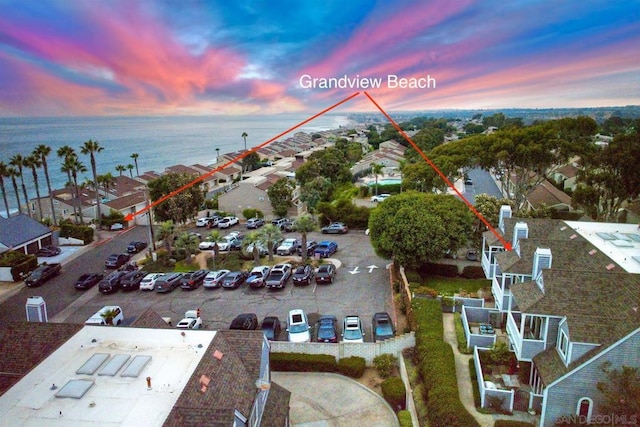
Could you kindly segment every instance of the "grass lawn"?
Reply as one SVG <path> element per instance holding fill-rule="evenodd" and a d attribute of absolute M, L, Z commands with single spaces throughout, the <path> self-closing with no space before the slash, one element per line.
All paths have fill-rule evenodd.
<path fill-rule="evenodd" d="M 452 295 L 459 292 L 461 289 L 466 291 L 469 293 L 476 293 L 479 289 L 490 286 L 491 282 L 486 279 L 474 279 L 454 278 L 435 276 L 431 276 L 424 278 L 422 278 L 420 282 L 411 282 L 410 285 L 413 290 L 421 286 L 425 286 L 437 290 L 440 295 Z"/>

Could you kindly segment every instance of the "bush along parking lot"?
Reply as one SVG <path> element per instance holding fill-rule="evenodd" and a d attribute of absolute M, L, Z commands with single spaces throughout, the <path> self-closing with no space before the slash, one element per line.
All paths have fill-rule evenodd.
<path fill-rule="evenodd" d="M 427 409 L 428 424 L 435 426 L 480 426 L 475 419 L 460 402 L 456 376 L 455 361 L 453 351 L 450 345 L 444 342 L 442 314 L 440 302 L 436 300 L 424 299 L 414 299 L 412 306 L 417 325 L 416 338 L 415 364 L 418 368 L 425 392 L 423 396 Z"/>

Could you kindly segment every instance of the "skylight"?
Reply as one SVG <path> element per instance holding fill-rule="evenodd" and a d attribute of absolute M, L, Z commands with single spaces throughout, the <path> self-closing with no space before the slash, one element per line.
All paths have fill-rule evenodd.
<path fill-rule="evenodd" d="M 72 398 L 79 399 L 93 386 L 94 382 L 93 380 L 78 379 L 74 379 L 67 382 L 55 395 L 57 397 L 67 397 Z"/>
<path fill-rule="evenodd" d="M 94 353 L 77 371 L 76 369 L 76 374 L 80 374 L 93 375 L 97 370 L 111 355 L 107 353 Z"/>
<path fill-rule="evenodd" d="M 135 378 L 139 376 L 142 371 L 152 358 L 151 356 L 145 355 L 136 355 L 131 362 L 121 374 L 121 377 L 133 377 Z"/>
<path fill-rule="evenodd" d="M 596 235 L 604 240 L 608 241 L 609 240 L 616 240 L 616 238 L 613 234 L 604 232 L 596 232 Z"/>

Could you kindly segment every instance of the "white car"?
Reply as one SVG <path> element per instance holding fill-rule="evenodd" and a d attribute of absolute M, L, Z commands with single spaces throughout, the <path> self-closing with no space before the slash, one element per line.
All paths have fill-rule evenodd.
<path fill-rule="evenodd" d="M 222 241 L 218 243 L 218 247 L 220 251 L 229 251 L 233 249 L 239 249 L 241 246 L 241 240 L 234 236 L 227 235 L 229 236 L 224 236 Z"/>
<path fill-rule="evenodd" d="M 233 216 L 229 216 L 223 218 L 219 220 L 218 224 L 218 228 L 225 229 L 230 227 L 239 223 L 239 219 L 237 217 Z"/>
<path fill-rule="evenodd" d="M 153 291 L 155 286 L 155 283 L 158 277 L 159 277 L 164 273 L 150 273 L 146 275 L 145 275 L 142 280 L 141 280 L 139 289 L 142 290 L 146 290 Z"/>
<path fill-rule="evenodd" d="M 371 202 L 381 202 L 392 195 L 384 193 L 383 194 L 375 195 L 370 198 Z"/>
<path fill-rule="evenodd" d="M 291 342 L 310 342 L 311 339 L 310 328 L 307 317 L 302 309 L 294 309 L 288 312 L 287 324 L 288 340 Z"/>
<path fill-rule="evenodd" d="M 206 240 L 199 243 L 199 249 L 202 250 L 212 250 L 214 247 L 215 242 L 207 240 Z"/>
<path fill-rule="evenodd" d="M 343 342 L 349 342 L 360 343 L 364 342 L 364 335 L 362 323 L 358 316 L 348 316 L 344 318 L 343 327 Z"/>
<path fill-rule="evenodd" d="M 212 271 L 207 274 L 204 279 L 203 284 L 204 288 L 209 289 L 216 288 L 221 286 L 221 282 L 225 275 L 231 271 L 226 269 L 222 269 L 220 270 Z"/>
<path fill-rule="evenodd" d="M 283 256 L 290 255 L 296 252 L 298 247 L 298 240 L 294 238 L 287 238 L 278 246 L 276 251 L 277 255 Z"/>
<path fill-rule="evenodd" d="M 201 329 L 203 325 L 202 320 L 198 314 L 199 310 L 189 310 L 185 313 L 185 317 L 176 324 L 176 328 L 181 329 Z"/>
<path fill-rule="evenodd" d="M 196 224 L 197 227 L 207 227 L 209 224 L 210 220 L 214 219 L 212 218 L 214 217 L 203 217 L 197 219 Z"/>

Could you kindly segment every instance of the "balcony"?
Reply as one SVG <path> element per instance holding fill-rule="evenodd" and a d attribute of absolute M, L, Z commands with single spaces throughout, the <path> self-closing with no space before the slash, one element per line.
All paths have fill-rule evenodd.
<path fill-rule="evenodd" d="M 487 278 L 492 279 L 495 275 L 495 271 L 496 267 L 495 260 L 491 260 L 491 253 L 488 251 L 483 251 L 482 254 L 482 266 L 484 271 Z"/>
<path fill-rule="evenodd" d="M 510 285 L 512 280 L 511 277 L 505 277 L 500 274 L 492 279 L 492 292 L 495 300 L 496 308 L 503 312 L 511 309 L 510 301 L 512 296 L 510 289 Z"/>
<path fill-rule="evenodd" d="M 540 326 L 534 330 L 522 325 L 529 324 L 535 319 L 541 319 L 546 322 L 546 320 L 538 317 L 519 313 L 509 312 L 507 316 L 507 331 L 509 339 L 518 360 L 523 360 L 530 361 L 537 354 L 545 350 L 545 342 L 541 332 L 545 329 Z M 522 321 L 524 315 L 524 323 Z"/>

